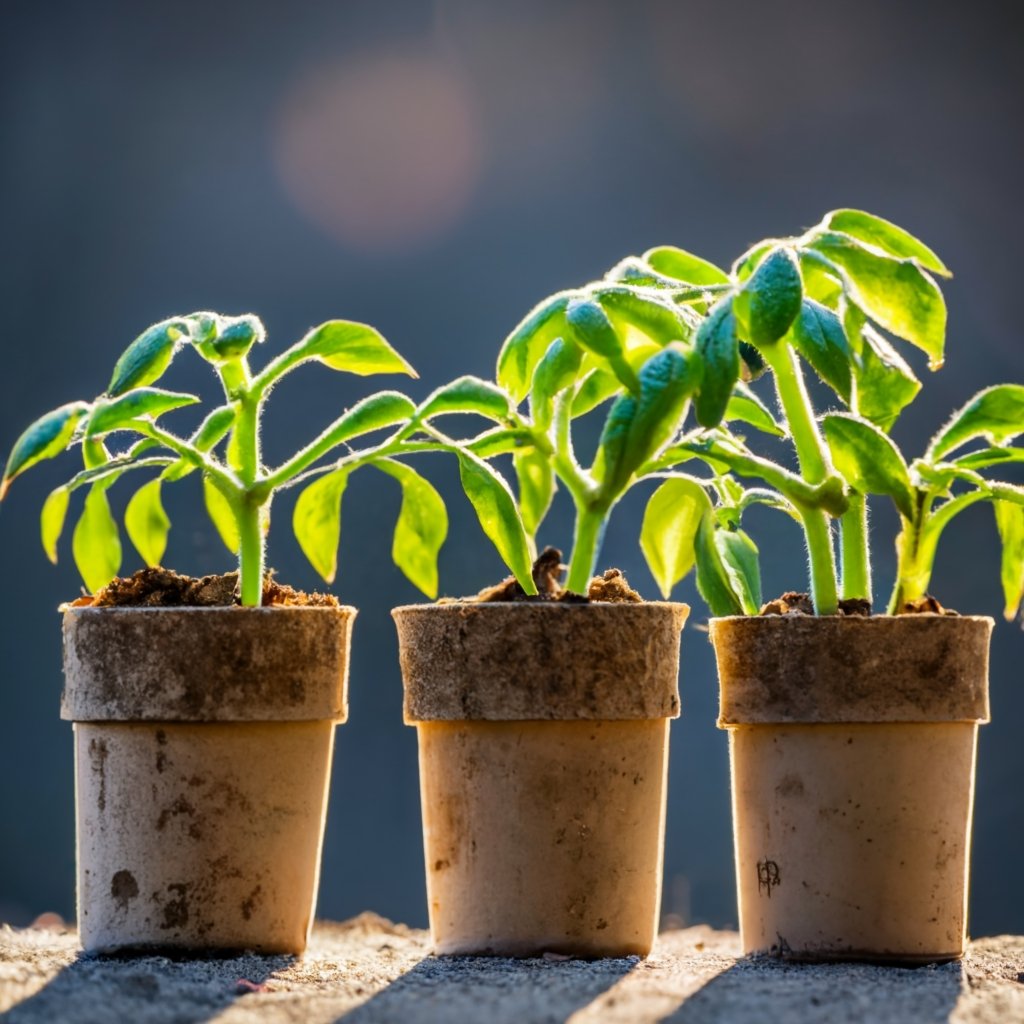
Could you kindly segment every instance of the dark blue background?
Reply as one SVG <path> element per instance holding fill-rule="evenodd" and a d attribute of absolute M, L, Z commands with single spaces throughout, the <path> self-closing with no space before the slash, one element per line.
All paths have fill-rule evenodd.
<path fill-rule="evenodd" d="M 949 360 L 894 431 L 910 452 L 980 385 L 1020 378 L 1021 64 L 1009 4 L 904 5 L 870 2 L 585 2 L 189 3 L 6 3 L 0 16 L 0 347 L 0 446 L 46 408 L 100 392 L 120 351 L 149 321 L 199 307 L 262 314 L 275 352 L 312 324 L 336 315 L 375 323 L 421 372 L 414 397 L 463 371 L 489 375 L 501 339 L 524 311 L 548 292 L 595 277 L 623 255 L 669 241 L 724 263 L 762 235 L 794 233 L 834 206 L 858 205 L 920 234 L 951 266 Z M 353 653 L 351 722 L 339 732 L 319 913 L 336 919 L 369 908 L 416 925 L 425 923 L 414 731 L 404 728 L 391 606 L 419 599 L 387 557 L 399 496 L 392 480 L 360 473 L 345 495 L 338 595 L 361 608 Z M 73 794 L 70 727 L 57 719 L 61 654 L 56 606 L 79 586 L 67 549 L 55 570 L 38 549 L 36 515 L 45 493 L 73 470 L 69 460 L 40 467 L 17 485 L 0 513 L 0 573 L 6 594 L 0 647 L 0 919 L 23 924 L 45 909 L 73 914 Z M 666 859 L 666 910 L 686 920 L 735 923 L 725 737 L 714 729 L 717 685 L 701 607 L 689 579 L 677 591 L 696 608 L 683 637 L 683 717 L 674 727 Z M 972 929 L 976 934 L 1024 930 L 1020 870 L 1024 638 L 1016 626 L 999 624 L 992 649 L 993 723 L 983 731 L 979 763 Z M 990 510 L 976 506 L 952 527 L 941 545 L 934 592 L 960 610 L 999 615 L 997 544 Z M 375 384 L 308 367 L 275 392 L 268 420 L 267 457 L 277 462 Z M 453 527 L 441 560 L 443 592 L 470 593 L 502 574 L 459 494 L 452 466 L 439 461 L 426 470 L 449 497 Z M 192 480 L 167 494 L 175 529 L 166 561 L 183 572 L 225 571 L 231 563 L 205 520 Z M 767 512 L 753 517 L 769 592 L 803 584 L 804 558 L 796 531 Z M 623 567 L 648 596 L 655 590 L 635 544 L 645 494 L 632 494 L 615 513 L 603 561 Z M 270 559 L 287 582 L 317 584 L 289 532 L 290 510 L 282 503 L 271 535 Z M 893 516 L 881 508 L 873 519 L 881 590 L 891 582 Z M 210 387 L 206 369 L 184 358 L 169 387 Z M 542 541 L 568 544 L 569 518 L 560 504 Z"/>

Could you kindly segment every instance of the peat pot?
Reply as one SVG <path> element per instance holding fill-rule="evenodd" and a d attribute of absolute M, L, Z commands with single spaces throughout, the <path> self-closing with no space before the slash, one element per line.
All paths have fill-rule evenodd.
<path fill-rule="evenodd" d="M 978 724 L 988 721 L 988 644 L 993 623 L 991 618 L 929 615 L 889 617 L 733 617 L 711 620 L 721 688 L 720 726 L 729 731 L 739 916 L 744 951 L 802 960 L 858 960 L 912 964 L 953 960 L 965 950 L 970 840 Z"/>
<path fill-rule="evenodd" d="M 689 609 L 679 604 L 464 603 L 404 607 L 395 610 L 405 688 L 405 720 L 418 731 L 424 841 L 431 934 L 435 953 L 526 957 L 551 952 L 583 957 L 647 955 L 655 937 L 660 905 L 669 720 L 678 716 L 678 640 Z"/>
<path fill-rule="evenodd" d="M 306 946 L 315 904 L 335 724 L 346 720 L 348 652 L 354 608 L 284 607 L 280 608 L 74 608 L 64 613 L 65 687 L 61 716 L 74 722 L 78 872 L 78 920 L 81 943 L 88 952 L 161 947 L 201 950 L 251 949 L 265 953 L 301 953 Z"/>

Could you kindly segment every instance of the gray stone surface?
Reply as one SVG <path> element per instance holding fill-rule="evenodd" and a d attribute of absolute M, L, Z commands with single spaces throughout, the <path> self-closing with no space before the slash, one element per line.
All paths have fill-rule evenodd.
<path fill-rule="evenodd" d="M 434 958 L 428 954 L 427 934 L 366 914 L 343 924 L 320 924 L 305 958 L 240 956 L 232 959 L 189 961 L 152 957 L 130 960 L 85 958 L 72 932 L 0 929 L 0 1018 L 7 1024 L 101 1024 L 106 1021 L 145 1024 L 292 1024 L 419 1022 L 423 1024 L 555 1024 L 646 1024 L 651 1021 L 678 1024 L 897 1024 L 1010 1024 L 1024 1020 L 1024 937 L 1001 937 L 975 941 L 963 963 L 909 970 L 862 965 L 787 965 L 763 959 L 739 959 L 737 935 L 701 927 L 663 933 L 651 958 L 593 961 Z"/>

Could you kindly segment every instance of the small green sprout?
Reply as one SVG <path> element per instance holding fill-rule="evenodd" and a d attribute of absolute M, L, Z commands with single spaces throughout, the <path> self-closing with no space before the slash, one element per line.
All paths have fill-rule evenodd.
<path fill-rule="evenodd" d="M 70 402 L 34 421 L 15 443 L 0 483 L 1 500 L 17 475 L 71 447 L 80 447 L 85 468 L 46 498 L 41 517 L 42 544 L 54 562 L 73 490 L 88 487 L 83 510 L 73 532 L 73 556 L 88 589 L 98 591 L 118 573 L 122 560 L 121 538 L 106 493 L 119 478 L 138 469 L 157 472 L 129 500 L 124 517 L 125 530 L 146 564 L 157 565 L 164 556 L 170 524 L 161 500 L 163 485 L 200 473 L 206 508 L 225 546 L 238 557 L 241 604 L 259 606 L 262 595 L 266 538 L 272 502 L 281 491 L 305 484 L 295 503 L 292 525 L 300 546 L 317 572 L 330 583 L 336 574 L 342 496 L 352 472 L 370 465 L 398 481 L 403 495 L 392 551 L 394 561 L 415 585 L 432 598 L 438 591 L 437 555 L 448 531 L 445 503 L 432 485 L 400 459 L 425 450 L 456 453 L 464 487 L 484 530 L 525 586 L 532 585 L 526 536 L 507 485 L 481 458 L 450 441 L 430 423 L 433 416 L 455 411 L 508 410 L 508 397 L 492 385 L 468 385 L 464 379 L 434 392 L 420 407 L 399 391 L 383 391 L 360 400 L 290 458 L 274 468 L 264 465 L 261 453 L 261 415 L 270 392 L 286 374 L 311 361 L 355 375 L 398 374 L 417 376 L 410 365 L 369 325 L 340 320 L 324 322 L 257 372 L 250 367 L 250 351 L 266 337 L 262 322 L 253 315 L 233 317 L 203 311 L 162 321 L 143 332 L 119 358 L 106 392 L 94 401 Z M 154 388 L 178 352 L 189 346 L 212 366 L 221 382 L 225 399 L 189 434 L 174 434 L 163 424 L 165 414 L 200 402 L 197 396 Z M 359 450 L 351 442 L 382 429 L 390 431 L 384 439 Z M 116 454 L 108 446 L 116 434 L 134 435 L 129 446 Z"/>
<path fill-rule="evenodd" d="M 738 529 L 741 512 L 752 502 L 765 502 L 786 511 L 802 525 L 808 551 L 813 603 L 818 614 L 835 614 L 840 598 L 871 600 L 871 580 L 865 494 L 845 476 L 822 429 L 805 386 L 804 363 L 826 383 L 854 417 L 883 439 L 921 384 L 883 331 L 923 349 L 933 370 L 943 365 L 946 306 L 933 274 L 948 276 L 948 270 L 930 249 L 895 224 L 856 210 L 837 210 L 800 237 L 761 241 L 741 256 L 727 274 L 719 270 L 714 301 L 697 329 L 694 346 L 702 361 L 702 379 L 694 401 L 697 421 L 706 429 L 688 434 L 660 456 L 655 467 L 668 470 L 696 456 L 712 467 L 719 506 L 714 518 L 705 508 L 697 542 L 698 583 L 715 614 L 752 614 L 757 587 L 755 547 Z M 750 450 L 743 440 L 722 428 L 730 404 L 744 391 L 740 376 L 755 377 L 763 370 L 771 371 L 782 416 L 782 424 L 746 418 L 753 426 L 790 438 L 800 467 L 797 473 Z M 714 278 L 706 263 L 678 249 L 663 247 L 620 263 L 609 276 L 642 293 L 655 288 L 670 296 Z M 695 514 L 690 504 L 675 509 L 666 499 L 659 511 L 666 535 Z M 832 517 L 840 520 L 842 569 L 840 584 L 831 528 Z M 726 475 L 758 479 L 768 487 L 745 491 Z"/>

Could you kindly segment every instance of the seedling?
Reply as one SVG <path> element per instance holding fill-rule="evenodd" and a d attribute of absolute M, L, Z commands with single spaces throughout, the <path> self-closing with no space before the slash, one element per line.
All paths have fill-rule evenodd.
<path fill-rule="evenodd" d="M 260 605 L 271 503 L 281 491 L 305 484 L 295 503 L 292 529 L 307 558 L 324 579 L 331 582 L 336 574 L 342 496 L 352 472 L 370 465 L 398 480 L 404 493 L 391 552 L 396 563 L 413 583 L 430 597 L 437 595 L 437 556 L 448 529 L 444 503 L 434 487 L 400 458 L 423 451 L 445 451 L 457 454 L 462 482 L 485 531 L 526 588 L 532 587 L 527 541 L 508 486 L 481 458 L 451 442 L 429 421 L 442 413 L 507 408 L 508 398 L 494 386 L 460 380 L 435 392 L 419 406 L 399 391 L 383 391 L 362 399 L 279 467 L 265 466 L 261 454 L 261 416 L 271 389 L 289 373 L 309 361 L 361 376 L 392 373 L 416 376 L 412 368 L 373 327 L 340 319 L 323 323 L 255 373 L 249 363 L 251 350 L 266 337 L 262 322 L 253 315 L 233 317 L 201 312 L 162 321 L 145 330 L 118 359 L 107 391 L 95 400 L 68 403 L 36 420 L 14 444 L 0 486 L 1 499 L 14 479 L 34 464 L 79 446 L 85 468 L 46 498 L 41 517 L 42 543 L 53 562 L 73 491 L 88 487 L 84 507 L 73 533 L 73 556 L 87 587 L 96 592 L 118 573 L 123 558 L 119 533 L 106 492 L 123 475 L 144 469 L 158 473 L 134 493 L 124 513 L 125 530 L 146 564 L 157 565 L 164 556 L 170 524 L 161 500 L 162 486 L 200 472 L 208 514 L 228 549 L 237 554 L 242 605 Z M 189 346 L 214 367 L 225 397 L 190 434 L 173 434 L 162 422 L 166 413 L 199 403 L 198 396 L 154 388 L 180 350 Z M 359 437 L 390 428 L 391 434 L 359 451 L 350 445 Z M 135 435 L 131 445 L 115 455 L 108 447 L 114 434 Z"/>
<path fill-rule="evenodd" d="M 923 349 L 933 370 L 942 365 L 946 318 L 944 299 L 933 275 L 949 276 L 944 264 L 924 244 L 891 223 L 857 210 L 838 210 L 800 237 L 768 240 L 753 246 L 734 263 L 715 304 L 707 311 L 694 342 L 704 370 L 695 402 L 696 419 L 707 430 L 689 435 L 660 456 L 654 468 L 669 469 L 696 456 L 712 466 L 720 507 L 714 522 L 706 508 L 699 511 L 705 525 L 697 539 L 698 581 L 715 614 L 752 613 L 757 584 L 756 550 L 745 536 L 736 539 L 740 514 L 751 501 L 766 501 L 792 514 L 802 525 L 808 551 L 812 599 L 818 614 L 835 614 L 840 598 L 871 600 L 871 580 L 865 492 L 844 474 L 850 459 L 840 455 L 841 442 L 824 436 L 805 385 L 803 363 L 810 366 L 850 411 L 845 421 L 862 424 L 887 445 L 886 433 L 920 388 L 920 382 L 882 330 Z M 720 428 L 745 365 L 747 377 L 771 370 L 783 421 L 767 429 L 790 438 L 799 464 L 799 474 L 753 452 L 737 437 Z M 663 247 L 622 263 L 610 275 L 635 288 L 674 291 L 696 283 L 688 271 L 689 254 Z M 695 515 L 692 506 L 673 509 L 666 503 L 664 534 Z M 726 472 L 763 481 L 770 489 L 745 492 Z M 830 521 L 839 518 L 842 556 L 840 584 Z"/>

